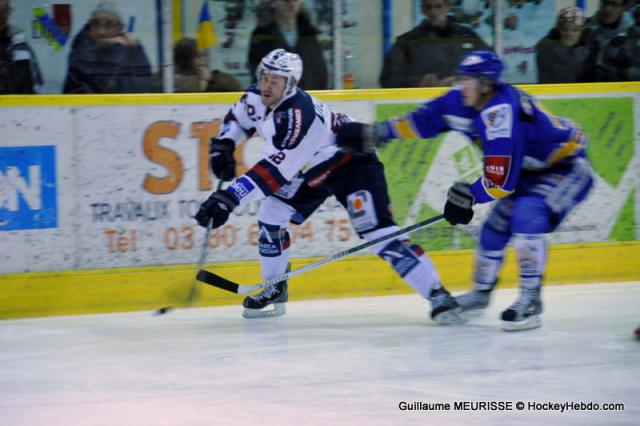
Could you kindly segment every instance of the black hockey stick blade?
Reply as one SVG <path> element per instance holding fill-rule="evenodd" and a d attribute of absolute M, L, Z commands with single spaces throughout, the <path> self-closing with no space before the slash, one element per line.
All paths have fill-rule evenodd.
<path fill-rule="evenodd" d="M 212 285 L 231 292 L 238 293 L 239 285 L 211 272 L 204 269 L 200 269 L 196 275 L 196 279 L 204 283 Z"/>
<path fill-rule="evenodd" d="M 438 222 L 444 219 L 444 215 L 438 215 L 434 217 L 417 223 L 383 236 L 327 257 L 298 269 L 277 276 L 255 285 L 243 285 L 235 283 L 225 278 L 204 269 L 200 269 L 195 279 L 207 284 L 238 294 L 246 294 L 259 289 L 288 279 L 332 262 L 339 259 L 363 250 L 372 246 Z"/>

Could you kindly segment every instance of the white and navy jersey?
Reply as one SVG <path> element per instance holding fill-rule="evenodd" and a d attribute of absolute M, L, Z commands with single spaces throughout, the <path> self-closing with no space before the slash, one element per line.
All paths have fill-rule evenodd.
<path fill-rule="evenodd" d="M 312 186 L 320 185 L 333 170 L 348 161 L 350 156 L 340 151 L 335 143 L 335 127 L 351 119 L 345 115 L 333 113 L 325 104 L 299 89 L 282 99 L 274 109 L 267 108 L 261 101 L 260 91 L 256 85 L 252 85 L 226 115 L 220 138 L 228 138 L 234 140 L 236 144 L 257 132 L 265 142 L 263 157 L 243 175 L 237 178 L 228 189 L 242 203 L 259 199 L 277 192 L 295 177 L 302 175 L 307 183 Z"/>
<path fill-rule="evenodd" d="M 461 131 L 473 141 L 479 142 L 483 152 L 484 174 L 470 186 L 476 202 L 482 203 L 505 197 L 514 192 L 522 170 L 545 170 L 566 159 L 585 156 L 586 137 L 578 125 L 570 120 L 554 116 L 530 95 L 507 84 L 500 84 L 496 93 L 480 112 L 463 105 L 460 89 L 454 88 L 442 96 L 424 104 L 417 110 L 403 117 L 384 122 L 388 138 L 431 138 L 442 132 L 453 130 Z"/>

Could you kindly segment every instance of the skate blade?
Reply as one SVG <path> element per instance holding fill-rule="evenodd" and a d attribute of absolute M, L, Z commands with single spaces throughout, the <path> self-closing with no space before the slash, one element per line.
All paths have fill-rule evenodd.
<path fill-rule="evenodd" d="M 455 309 L 443 312 L 437 315 L 432 319 L 440 325 L 456 325 L 463 324 L 468 320 L 463 316 L 460 308 L 455 308 Z"/>
<path fill-rule="evenodd" d="M 468 319 L 483 316 L 486 311 L 486 307 L 484 308 L 473 308 L 465 310 L 463 308 L 461 311 L 461 315 L 466 318 Z"/>
<path fill-rule="evenodd" d="M 262 309 L 253 309 L 245 308 L 242 315 L 244 318 L 251 319 L 273 317 L 277 317 L 286 314 L 286 303 L 275 303 Z"/>
<path fill-rule="evenodd" d="M 513 321 L 502 321 L 501 328 L 505 331 L 519 331 L 532 329 L 540 327 L 542 325 L 540 317 L 536 315 L 522 321 L 517 322 Z"/>

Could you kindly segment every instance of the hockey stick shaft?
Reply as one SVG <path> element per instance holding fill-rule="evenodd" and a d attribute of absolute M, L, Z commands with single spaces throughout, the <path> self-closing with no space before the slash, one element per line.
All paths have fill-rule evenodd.
<path fill-rule="evenodd" d="M 198 271 L 202 270 L 205 262 L 208 251 L 209 237 L 212 230 L 213 224 L 213 219 L 210 219 L 207 224 L 207 226 L 201 248 L 200 256 L 198 264 Z M 193 278 L 186 302 L 189 307 L 197 295 L 197 278 L 195 277 Z M 224 181 L 221 179 L 217 181 L 216 191 L 222 190 L 221 189 Z"/>
<path fill-rule="evenodd" d="M 255 285 L 244 285 L 238 284 L 203 269 L 199 270 L 196 279 L 204 283 L 232 292 L 240 294 L 245 294 L 288 279 L 307 272 L 373 246 L 419 229 L 436 223 L 444 219 L 444 215 L 439 215 L 434 217 L 414 224 L 386 235 L 340 252 L 290 272 L 282 274 Z"/>
<path fill-rule="evenodd" d="M 213 224 L 213 220 L 209 220 L 207 226 L 202 244 L 198 264 L 198 271 L 202 270 L 207 256 L 209 238 Z M 197 297 L 197 275 L 191 282 L 185 303 L 185 307 L 189 307 Z M 166 306 L 155 311 L 155 315 L 161 315 L 173 310 L 175 306 Z M 216 191 L 220 190 L 224 181 L 220 179 L 217 184 Z"/>

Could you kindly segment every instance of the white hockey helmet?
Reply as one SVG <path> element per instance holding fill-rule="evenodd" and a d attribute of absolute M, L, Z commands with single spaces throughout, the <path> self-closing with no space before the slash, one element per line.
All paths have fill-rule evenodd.
<path fill-rule="evenodd" d="M 288 52 L 283 49 L 275 49 L 267 54 L 261 61 L 257 68 L 256 73 L 257 78 L 259 82 L 262 73 L 268 73 L 282 76 L 286 78 L 287 87 L 287 91 L 289 91 L 296 87 L 302 75 L 303 69 L 303 64 L 299 54 Z"/>

